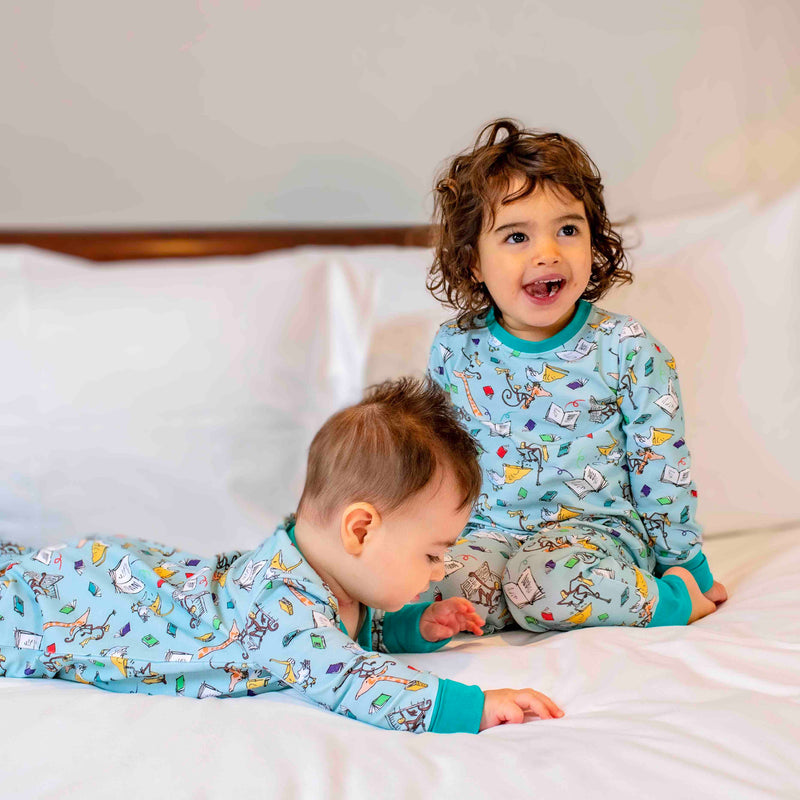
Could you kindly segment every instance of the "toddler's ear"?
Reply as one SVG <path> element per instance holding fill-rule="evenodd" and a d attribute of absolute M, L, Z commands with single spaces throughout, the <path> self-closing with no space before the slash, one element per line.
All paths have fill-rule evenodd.
<path fill-rule="evenodd" d="M 357 502 L 347 506 L 342 513 L 340 528 L 340 536 L 344 549 L 348 554 L 357 556 L 362 552 L 365 540 L 368 534 L 377 530 L 381 523 L 380 515 L 371 503 Z"/>
<path fill-rule="evenodd" d="M 482 271 L 478 254 L 473 249 L 473 258 L 472 275 L 476 282 L 481 283 L 483 282 L 483 278 Z"/>

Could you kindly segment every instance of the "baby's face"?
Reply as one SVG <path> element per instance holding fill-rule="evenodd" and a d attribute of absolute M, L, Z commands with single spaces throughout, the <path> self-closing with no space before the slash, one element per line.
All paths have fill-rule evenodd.
<path fill-rule="evenodd" d="M 427 590 L 431 582 L 440 581 L 444 576 L 444 559 L 446 551 L 459 537 L 470 516 L 470 506 L 458 508 L 462 497 L 450 472 L 437 473 L 427 486 L 394 512 L 383 517 L 380 533 L 365 550 L 360 581 L 360 601 L 372 607 L 393 611 L 417 599 L 419 595 Z"/>
<path fill-rule="evenodd" d="M 558 333 L 571 319 L 577 302 L 587 287 L 591 273 L 592 260 L 591 235 L 583 203 L 566 190 L 544 184 L 524 198 L 496 208 L 493 224 L 482 231 L 478 241 L 478 259 L 474 272 L 476 280 L 483 281 L 502 314 L 501 325 L 514 335 L 532 341 L 541 341 Z M 519 178 L 509 186 L 508 196 L 522 189 L 523 181 Z"/>

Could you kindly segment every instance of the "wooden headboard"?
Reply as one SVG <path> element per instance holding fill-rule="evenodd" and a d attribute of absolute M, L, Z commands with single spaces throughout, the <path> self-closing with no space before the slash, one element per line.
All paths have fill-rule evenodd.
<path fill-rule="evenodd" d="M 390 245 L 401 246 L 429 246 L 431 239 L 430 225 L 385 227 L 197 229 L 175 230 L 0 230 L 0 245 L 23 244 L 97 261 L 114 261 L 157 258 L 194 258 L 207 256 L 246 255 L 267 251 L 309 245 L 360 246 Z"/>

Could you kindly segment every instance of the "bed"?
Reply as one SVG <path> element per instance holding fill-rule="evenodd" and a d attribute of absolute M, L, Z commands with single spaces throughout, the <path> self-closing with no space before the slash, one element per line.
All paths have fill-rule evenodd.
<path fill-rule="evenodd" d="M 637 281 L 603 303 L 635 314 L 672 348 L 680 370 L 709 561 L 731 597 L 715 614 L 687 628 L 587 630 L 535 636 L 515 629 L 482 639 L 459 636 L 441 652 L 407 659 L 444 677 L 490 687 L 531 685 L 555 698 L 567 711 L 562 720 L 496 728 L 476 736 L 388 733 L 311 707 L 286 692 L 226 701 L 115 695 L 60 681 L 0 680 L 2 775 L 0 797 L 189 797 L 262 795 L 273 797 L 672 797 L 684 790 L 707 798 L 797 797 L 800 790 L 800 518 L 794 453 L 799 450 L 800 346 L 796 335 L 800 289 L 800 190 L 766 204 L 755 197 L 673 219 L 640 221 L 630 233 Z M 96 233 L 6 232 L 0 235 L 0 360 L 5 366 L 0 398 L 0 536 L 36 546 L 86 532 L 154 537 L 204 553 L 254 546 L 296 502 L 302 484 L 305 450 L 317 426 L 334 410 L 357 399 L 364 385 L 393 375 L 422 372 L 433 331 L 448 314 L 425 293 L 426 228 L 361 230 Z"/>

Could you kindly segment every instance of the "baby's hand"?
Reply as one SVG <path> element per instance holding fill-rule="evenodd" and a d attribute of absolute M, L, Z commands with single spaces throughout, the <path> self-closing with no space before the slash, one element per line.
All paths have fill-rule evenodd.
<path fill-rule="evenodd" d="M 471 603 L 463 597 L 455 597 L 432 603 L 421 615 L 419 628 L 421 636 L 428 641 L 433 642 L 449 638 L 462 631 L 469 631 L 476 635 L 482 635 L 483 620 L 479 617 Z"/>
<path fill-rule="evenodd" d="M 717 605 L 719 605 L 728 599 L 727 591 L 723 584 L 715 580 L 710 590 L 704 593 L 705 597 L 712 601 Z"/>
<path fill-rule="evenodd" d="M 548 696 L 531 689 L 514 690 L 512 689 L 484 690 L 485 702 L 479 730 L 482 731 L 488 728 L 508 723 L 520 723 L 524 722 L 526 712 L 534 712 L 542 719 L 550 719 L 563 717 L 564 713 Z"/>

